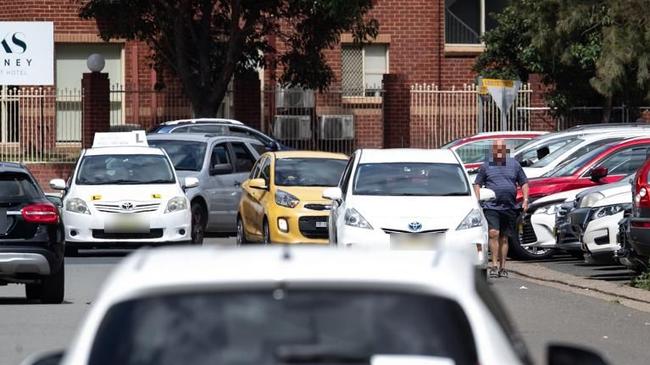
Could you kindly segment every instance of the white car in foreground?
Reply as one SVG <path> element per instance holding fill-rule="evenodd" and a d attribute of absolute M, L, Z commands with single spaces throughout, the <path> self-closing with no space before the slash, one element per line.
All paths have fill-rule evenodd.
<path fill-rule="evenodd" d="M 65 232 L 66 250 L 72 255 L 79 248 L 102 248 L 161 243 L 185 243 L 191 241 L 191 218 L 189 203 L 182 188 L 198 186 L 197 178 L 189 178 L 181 185 L 168 157 L 162 149 L 148 147 L 143 133 L 135 132 L 97 133 L 93 147 L 82 152 L 68 186 L 61 178 L 50 181 L 51 188 L 65 191 L 62 212 Z"/>
<path fill-rule="evenodd" d="M 436 249 L 445 246 L 462 247 L 472 251 L 479 267 L 487 268 L 487 252 L 488 234 L 487 223 L 463 165 L 456 154 L 449 150 L 395 149 L 364 149 L 355 151 L 343 173 L 338 187 L 326 189 L 322 196 L 333 201 L 329 219 L 330 241 L 342 247 L 360 247 L 406 249 Z M 494 192 L 484 188 L 480 195 L 482 200 L 494 199 Z"/>

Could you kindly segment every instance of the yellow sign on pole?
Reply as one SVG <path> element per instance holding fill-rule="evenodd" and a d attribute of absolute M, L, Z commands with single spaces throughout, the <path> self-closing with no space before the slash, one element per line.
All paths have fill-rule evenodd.
<path fill-rule="evenodd" d="M 481 82 L 479 86 L 479 94 L 483 95 L 487 95 L 488 93 L 488 87 L 500 87 L 511 88 L 515 85 L 513 80 L 491 79 L 481 79 Z"/>

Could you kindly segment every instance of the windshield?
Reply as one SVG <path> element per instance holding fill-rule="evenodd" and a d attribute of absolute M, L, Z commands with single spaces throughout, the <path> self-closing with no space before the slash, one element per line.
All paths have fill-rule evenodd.
<path fill-rule="evenodd" d="M 282 186 L 323 186 L 330 187 L 337 186 L 342 172 L 348 161 L 341 159 L 311 158 L 283 158 L 276 160 L 275 167 L 275 185 Z"/>
<path fill-rule="evenodd" d="M 360 164 L 357 170 L 354 186 L 354 195 L 405 196 L 463 196 L 470 195 L 469 186 L 464 173 L 464 169 L 461 165 L 440 163 L 371 163 L 367 164 Z"/>
<path fill-rule="evenodd" d="M 171 184 L 175 183 L 174 175 L 171 167 L 166 157 L 161 155 L 123 155 L 101 155 L 85 156 L 81 162 L 77 176 L 76 185 L 134 184 Z"/>
<path fill-rule="evenodd" d="M 4 173 L 0 175 L 0 205 L 30 201 L 41 197 L 41 193 L 32 180 L 28 175 L 21 173 Z"/>
<path fill-rule="evenodd" d="M 206 148 L 206 143 L 202 142 L 178 140 L 149 140 L 148 142 L 150 146 L 160 147 L 164 149 L 170 158 L 175 169 L 179 171 L 200 171 L 203 165 Z"/>
<path fill-rule="evenodd" d="M 110 309 L 100 325 L 89 356 L 88 365 L 176 365 L 180 364 L 203 365 L 338 364 L 369 364 L 370 356 L 376 354 L 415 355 L 442 357 L 457 365 L 478 365 L 476 348 L 469 322 L 461 306 L 453 300 L 434 296 L 401 293 L 334 290 L 269 290 L 217 293 L 188 293 L 144 298 L 119 303 Z"/>
<path fill-rule="evenodd" d="M 526 148 L 522 148 L 518 149 L 514 155 L 514 157 L 518 162 L 522 162 L 528 160 L 532 163 L 538 162 L 538 153 L 543 152 L 553 153 L 557 149 L 575 140 L 575 138 L 568 138 L 564 137 L 564 138 L 555 139 L 543 142 L 543 143 L 532 146 Z"/>
<path fill-rule="evenodd" d="M 576 173 L 596 156 L 601 153 L 608 148 L 608 145 L 605 145 L 591 151 L 571 161 L 567 161 L 557 167 L 553 170 L 543 175 L 543 177 L 554 177 L 571 176 Z"/>
<path fill-rule="evenodd" d="M 563 145 L 536 162 L 529 167 L 536 168 L 541 168 L 546 166 L 554 162 L 562 155 L 585 141 L 582 139 L 575 139 L 570 142 Z"/>

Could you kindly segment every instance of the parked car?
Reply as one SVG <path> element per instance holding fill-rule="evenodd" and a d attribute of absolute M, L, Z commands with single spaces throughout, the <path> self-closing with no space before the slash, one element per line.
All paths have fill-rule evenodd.
<path fill-rule="evenodd" d="M 5 285 L 9 283 L 24 284 L 27 299 L 40 301 L 44 303 L 61 303 L 64 298 L 65 276 L 64 253 L 64 230 L 58 208 L 46 197 L 33 176 L 26 167 L 20 164 L 0 162 L 0 285 Z"/>
<path fill-rule="evenodd" d="M 199 186 L 194 188 L 186 189 L 185 193 L 190 201 L 193 223 L 193 236 L 202 238 L 208 232 L 226 234 L 236 234 L 236 218 L 241 195 L 241 183 L 246 180 L 259 156 L 266 151 L 265 146 L 255 139 L 231 136 L 217 136 L 197 134 L 156 134 L 147 136 L 148 144 L 164 149 L 169 156 L 179 177 L 183 178 L 192 177 L 199 179 Z"/>
<path fill-rule="evenodd" d="M 632 209 L 626 209 L 624 212 L 624 217 L 619 223 L 617 242 L 620 247 L 615 253 L 615 259 L 627 268 L 634 271 L 639 274 L 640 274 L 648 270 L 649 265 L 648 258 L 639 255 L 631 245 L 629 240 L 630 234 L 630 220 Z"/>
<path fill-rule="evenodd" d="M 324 244 L 328 243 L 328 230 L 327 223 L 331 202 L 323 199 L 322 194 L 327 187 L 336 186 L 349 158 L 343 154 L 307 151 L 283 151 L 281 152 L 268 152 L 260 157 L 247 180 L 242 183 L 242 193 L 237 218 L 237 241 L 239 245 L 251 242 L 272 243 L 315 243 Z"/>
<path fill-rule="evenodd" d="M 524 131 L 517 131 L 513 132 L 489 132 L 481 133 L 471 136 L 454 140 L 440 147 L 450 149 L 456 152 L 467 169 L 471 169 L 479 167 L 485 160 L 486 156 L 490 154 L 495 140 L 499 139 L 503 139 L 510 151 L 514 151 L 519 146 L 534 138 L 547 133 L 548 132 Z"/>
<path fill-rule="evenodd" d="M 193 119 L 186 119 L 170 121 L 159 124 L 148 131 L 149 134 L 187 133 L 200 134 L 204 134 L 223 135 L 256 139 L 269 151 L 286 150 L 290 148 L 282 144 L 278 141 L 256 129 L 252 128 L 237 120 L 220 118 L 197 118 Z"/>
<path fill-rule="evenodd" d="M 584 257 L 582 250 L 582 244 L 577 233 L 573 231 L 573 227 L 569 221 L 569 215 L 572 210 L 576 208 L 577 200 L 570 200 L 560 205 L 556 214 L 555 227 L 555 237 L 557 249 L 568 253 L 577 258 L 582 260 Z"/>
<path fill-rule="evenodd" d="M 476 264 L 483 269 L 487 269 L 487 223 L 475 194 L 469 183 L 463 164 L 455 153 L 449 150 L 389 149 L 379 150 L 362 148 L 354 153 L 340 180 L 338 187 L 326 189 L 322 196 L 332 201 L 328 225 L 330 242 L 342 247 L 403 248 L 421 248 L 436 249 L 461 242 L 476 255 Z M 494 199 L 494 191 L 483 189 L 479 197 L 483 200 Z"/>
<path fill-rule="evenodd" d="M 650 164 L 650 159 L 648 159 L 637 172 L 634 183 L 632 187 L 633 199 L 633 205 L 630 218 L 629 237 L 629 242 L 632 249 L 647 262 L 650 257 Z"/>

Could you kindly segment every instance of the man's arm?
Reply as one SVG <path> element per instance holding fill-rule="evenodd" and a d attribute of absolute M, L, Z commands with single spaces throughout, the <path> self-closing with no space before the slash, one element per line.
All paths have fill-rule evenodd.
<path fill-rule="evenodd" d="M 473 184 L 473 186 L 477 200 L 480 200 L 480 185 L 476 184 Z"/>
<path fill-rule="evenodd" d="M 529 189 L 528 183 L 526 183 L 521 186 L 523 196 L 522 207 L 524 212 L 527 211 L 528 207 L 528 203 Z"/>

